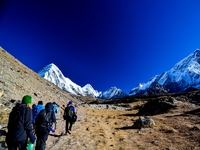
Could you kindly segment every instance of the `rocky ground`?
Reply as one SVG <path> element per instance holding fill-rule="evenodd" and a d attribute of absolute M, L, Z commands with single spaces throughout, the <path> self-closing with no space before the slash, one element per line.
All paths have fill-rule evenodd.
<path fill-rule="evenodd" d="M 78 112 L 78 120 L 73 127 L 71 134 L 66 136 L 61 134 L 64 132 L 65 122 L 59 114 L 59 121 L 57 125 L 57 129 L 55 134 L 51 133 L 47 142 L 47 149 L 56 150 L 76 149 L 85 150 L 143 150 L 199 150 L 200 146 L 199 135 L 200 135 L 199 114 L 200 107 L 190 103 L 186 102 L 180 102 L 176 108 L 172 109 L 168 112 L 163 114 L 152 116 L 151 117 L 154 121 L 156 125 L 151 128 L 145 128 L 137 129 L 133 127 L 134 122 L 140 117 L 136 115 L 139 110 L 127 110 L 105 109 L 98 109 L 80 106 L 77 108 Z"/>
<path fill-rule="evenodd" d="M 13 100 L 20 100 L 24 95 L 28 94 L 33 97 L 33 103 L 37 103 L 41 99 L 45 103 L 54 101 L 61 105 L 65 104 L 71 99 L 76 105 L 78 113 L 78 120 L 74 125 L 70 135 L 61 135 L 65 130 L 65 122 L 62 118 L 62 108 L 57 116 L 59 122 L 58 122 L 55 134 L 51 133 L 47 141 L 46 150 L 68 150 L 66 149 L 89 150 L 200 150 L 200 141 L 198 137 L 200 136 L 200 108 L 199 103 L 200 95 L 199 91 L 192 93 L 174 95 L 173 104 L 170 104 L 171 98 L 166 102 L 162 101 L 166 98 L 161 97 L 133 98 L 126 98 L 107 102 L 107 104 L 99 102 L 95 102 L 95 98 L 87 97 L 75 96 L 63 91 L 51 83 L 40 77 L 34 72 L 24 65 L 2 48 L 0 48 L 0 136 L 0 150 L 4 150 L 7 149 L 5 143 L 5 134 L 8 120 L 8 116 L 11 110 L 14 105 Z M 134 125 L 140 116 L 145 114 L 154 120 L 155 125 L 147 128 L 140 128 Z"/>
<path fill-rule="evenodd" d="M 77 106 L 78 116 L 78 120 L 74 125 L 71 134 L 65 135 L 61 135 L 65 130 L 65 122 L 62 118 L 62 108 L 57 116 L 59 122 L 57 123 L 56 132 L 54 133 L 50 133 L 49 137 L 47 141 L 46 150 L 64 150 L 68 149 L 89 150 L 154 150 L 200 150 L 200 142 L 198 138 L 200 134 L 199 115 L 200 107 L 196 105 L 186 102 L 180 102 L 177 107 L 170 110 L 166 113 L 152 116 L 149 116 L 155 121 L 155 126 L 148 128 L 144 128 L 138 129 L 133 126 L 134 122 L 140 117 L 137 115 L 138 109 L 128 110 L 118 110 L 113 107 L 108 109 L 103 107 L 100 110 L 99 107 L 89 107 L 89 105 L 81 105 Z M 141 105 L 141 102 L 135 102 L 131 105 Z M 1 143 L 4 143 L 4 137 L 6 136 L 1 136 Z"/>

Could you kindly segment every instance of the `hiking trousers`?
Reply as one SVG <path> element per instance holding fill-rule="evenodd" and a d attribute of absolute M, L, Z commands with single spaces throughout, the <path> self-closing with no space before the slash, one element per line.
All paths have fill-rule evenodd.
<path fill-rule="evenodd" d="M 46 144 L 46 140 L 47 142 L 48 136 L 50 131 L 46 128 L 41 128 L 36 134 L 37 137 L 35 150 L 45 150 Z"/>
<path fill-rule="evenodd" d="M 9 150 L 26 150 L 27 144 L 27 140 L 21 141 L 13 141 L 9 140 L 7 141 L 6 141 L 8 149 Z"/>
<path fill-rule="evenodd" d="M 66 120 L 66 133 L 70 130 L 71 132 L 73 122 L 71 120 L 67 119 Z"/>

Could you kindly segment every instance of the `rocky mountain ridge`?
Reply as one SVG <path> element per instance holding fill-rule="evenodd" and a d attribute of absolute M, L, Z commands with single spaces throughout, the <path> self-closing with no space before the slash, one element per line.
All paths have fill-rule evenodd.
<path fill-rule="evenodd" d="M 148 92 L 148 89 L 152 91 L 152 87 L 155 87 L 155 85 L 159 85 L 160 87 L 160 91 L 157 91 L 159 95 L 159 93 L 179 93 L 185 91 L 190 88 L 191 89 L 199 89 L 200 87 L 200 50 L 196 49 L 195 51 L 174 65 L 175 66 L 168 71 L 166 71 L 159 75 L 156 75 L 149 80 L 148 82 L 141 84 L 130 91 L 129 95 L 143 95 L 152 94 Z M 153 92 L 154 94 L 157 92 Z M 158 87 L 157 90 L 159 90 Z"/>
<path fill-rule="evenodd" d="M 99 91 L 95 90 L 94 89 L 90 84 L 87 84 L 83 87 L 80 86 L 72 81 L 68 78 L 64 76 L 62 72 L 55 64 L 51 63 L 38 72 L 39 75 L 45 79 L 53 83 L 65 91 L 66 91 L 73 94 L 83 96 L 90 96 L 95 98 L 104 99 L 119 98 L 127 96 L 127 94 L 122 91 L 122 90 L 115 87 L 112 87 L 108 90 L 104 92 Z"/>
<path fill-rule="evenodd" d="M 120 89 L 116 88 L 117 87 L 112 87 L 106 91 L 102 92 L 98 92 L 98 91 L 93 89 L 93 87 L 89 84 L 88 84 L 83 87 L 81 87 L 73 82 L 68 78 L 66 78 L 58 68 L 55 64 L 50 64 L 43 68 L 38 74 L 42 77 L 53 83 L 62 89 L 76 95 L 89 96 L 102 99 L 107 99 L 120 98 L 128 96 L 139 95 L 150 95 L 170 93 L 178 93 L 190 90 L 191 91 L 198 89 L 199 89 L 200 85 L 199 83 L 200 81 L 200 50 L 196 49 L 195 51 L 185 58 L 177 63 L 173 68 L 168 71 L 164 72 L 160 75 L 156 75 L 152 78 L 146 83 L 144 83 L 140 84 L 132 89 L 131 90 L 129 94 L 127 94 Z"/>

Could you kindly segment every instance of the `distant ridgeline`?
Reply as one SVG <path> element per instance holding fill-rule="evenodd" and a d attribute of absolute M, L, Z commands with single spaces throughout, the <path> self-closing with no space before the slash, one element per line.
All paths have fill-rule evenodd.
<path fill-rule="evenodd" d="M 120 89 L 116 88 L 117 87 L 112 87 L 108 90 L 104 92 L 97 92 L 99 91 L 93 89 L 93 87 L 89 84 L 88 84 L 83 87 L 80 86 L 71 81 L 69 78 L 66 78 L 55 64 L 50 64 L 48 65 L 38 72 L 39 75 L 49 81 L 53 83 L 62 89 L 70 93 L 77 95 L 87 96 L 91 96 L 96 98 L 105 99 L 122 98 L 122 97 L 138 95 L 153 95 L 171 93 L 178 93 L 188 91 L 192 91 L 196 90 L 200 88 L 200 50 L 198 49 L 191 53 L 191 54 L 174 65 L 174 67 L 167 71 L 159 75 L 156 75 L 150 79 L 147 83 L 141 83 L 137 86 L 134 88 L 130 90 L 129 94 L 127 94 Z"/>

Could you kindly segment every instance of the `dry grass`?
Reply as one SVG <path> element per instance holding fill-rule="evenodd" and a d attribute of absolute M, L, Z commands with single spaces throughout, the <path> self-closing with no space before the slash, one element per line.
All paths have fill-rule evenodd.
<path fill-rule="evenodd" d="M 185 102 L 180 104 L 176 109 L 174 109 L 167 113 L 154 116 L 150 117 L 155 121 L 156 125 L 151 128 L 143 128 L 140 130 L 133 128 L 133 123 L 137 120 L 139 116 L 135 115 L 138 110 L 124 111 L 103 109 L 105 110 L 99 110 L 80 106 L 78 109 L 78 115 L 79 119 L 73 127 L 73 130 L 71 135 L 55 137 L 50 135 L 47 143 L 47 149 L 59 149 L 57 150 L 66 149 L 75 149 L 86 150 L 84 149 L 93 150 L 149 150 L 191 150 L 200 149 L 200 142 L 198 138 L 200 134 L 199 116 L 192 114 L 185 114 L 185 107 L 187 107 L 187 111 L 194 110 L 190 103 Z M 60 118 L 59 122 L 57 126 L 56 134 L 59 135 L 64 132 L 65 122 Z M 200 107 L 196 107 L 195 110 L 199 108 Z"/>
<path fill-rule="evenodd" d="M 137 109 L 128 111 L 124 110 L 98 109 L 91 108 L 84 105 L 80 105 L 77 107 L 78 113 L 78 120 L 73 127 L 72 134 L 66 136 L 61 134 L 65 131 L 65 122 L 62 118 L 62 111 L 60 108 L 60 112 L 57 117 L 59 121 L 57 125 L 56 133 L 54 135 L 52 132 L 47 141 L 47 150 L 64 150 L 68 149 L 89 150 L 200 150 L 200 141 L 198 137 L 200 136 L 200 123 L 199 119 L 200 107 L 187 102 L 183 102 L 179 104 L 178 103 L 178 107 L 172 109 L 166 113 L 152 116 L 150 116 L 155 122 L 156 125 L 151 128 L 142 128 L 141 130 L 133 128 L 133 123 L 140 117 L 136 115 L 138 111 Z M 8 117 L 9 112 L 2 109 L 0 113 L 1 124 L 6 122 Z M 139 101 L 128 104 L 133 107 L 140 106 L 144 102 Z M 1 136 L 0 140 L 1 143 L 5 141 L 5 136 Z"/>

